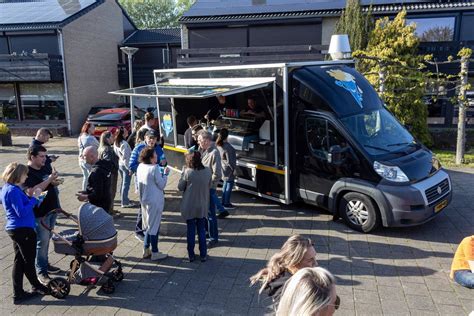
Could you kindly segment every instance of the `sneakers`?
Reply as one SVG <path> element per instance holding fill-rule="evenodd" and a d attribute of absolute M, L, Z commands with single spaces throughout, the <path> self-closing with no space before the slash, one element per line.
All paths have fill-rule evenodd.
<path fill-rule="evenodd" d="M 143 258 L 146 259 L 151 257 L 152 255 L 151 249 L 149 248 L 145 248 L 147 249 L 143 249 Z"/>
<path fill-rule="evenodd" d="M 167 254 L 159 252 L 152 252 L 151 255 L 151 260 L 154 261 L 165 259 L 167 256 Z"/>
<path fill-rule="evenodd" d="M 202 262 L 206 262 L 207 258 L 207 256 L 203 256 L 205 257 L 200 257 L 200 261 Z"/>
<path fill-rule="evenodd" d="M 61 269 L 58 267 L 51 265 L 48 264 L 48 265 L 47 269 L 48 273 L 57 273 L 61 272 Z"/>
<path fill-rule="evenodd" d="M 189 256 L 189 262 L 194 262 L 196 258 L 195 255 L 191 255 L 193 256 Z"/>
<path fill-rule="evenodd" d="M 229 216 L 229 212 L 225 210 L 221 212 L 217 215 L 217 218 L 222 219 L 228 216 Z"/>
<path fill-rule="evenodd" d="M 236 208 L 236 206 L 234 206 L 234 205 L 230 203 L 231 204 L 224 204 L 223 206 L 225 209 L 232 210 Z"/>
<path fill-rule="evenodd" d="M 211 248 L 216 246 L 218 243 L 218 241 L 214 240 L 209 240 L 207 243 L 207 248 Z"/>
<path fill-rule="evenodd" d="M 135 236 L 135 238 L 141 242 L 145 241 L 144 240 L 144 236 L 145 235 L 141 234 L 136 233 Z"/>
<path fill-rule="evenodd" d="M 32 292 L 35 293 L 42 295 L 49 295 L 50 293 L 50 289 L 48 287 L 41 284 L 40 285 L 32 288 Z"/>
<path fill-rule="evenodd" d="M 38 280 L 42 285 L 47 286 L 50 281 L 51 281 L 51 279 L 47 273 L 41 273 L 39 274 L 38 275 Z"/>
<path fill-rule="evenodd" d="M 25 290 L 22 294 L 13 297 L 13 303 L 14 305 L 18 305 L 26 301 L 39 295 L 39 293 L 37 292 L 27 292 Z"/>
<path fill-rule="evenodd" d="M 122 205 L 121 207 L 124 208 L 132 208 L 137 207 L 140 205 L 132 202 L 130 202 L 130 203 Z"/>

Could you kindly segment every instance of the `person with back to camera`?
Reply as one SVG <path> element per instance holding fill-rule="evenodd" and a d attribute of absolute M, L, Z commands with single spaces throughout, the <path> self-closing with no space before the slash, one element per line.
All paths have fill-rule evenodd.
<path fill-rule="evenodd" d="M 276 314 L 278 316 L 332 316 L 339 307 L 340 303 L 340 299 L 337 295 L 336 290 L 335 278 L 330 272 L 323 268 L 319 267 L 304 268 L 296 272 L 288 282 L 284 286 Z"/>
<path fill-rule="evenodd" d="M 137 177 L 139 189 L 139 194 L 141 206 L 142 222 L 142 228 L 144 232 L 144 241 L 143 258 L 149 258 L 153 261 L 164 259 L 168 256 L 158 250 L 158 242 L 160 225 L 164 206 L 164 189 L 166 185 L 169 168 L 167 167 L 162 170 L 158 164 L 158 158 L 154 147 L 145 147 L 140 154 L 140 163 L 137 170 Z"/>
<path fill-rule="evenodd" d="M 139 131 L 144 130 L 145 132 L 149 130 L 155 130 L 152 125 L 154 118 L 154 114 L 151 112 L 146 112 L 144 118 L 144 124 L 140 127 Z"/>
<path fill-rule="evenodd" d="M 318 265 L 316 258 L 316 253 L 311 239 L 298 235 L 292 235 L 283 245 L 280 251 L 273 255 L 268 262 L 267 266 L 251 277 L 250 280 L 252 285 L 260 281 L 262 284 L 259 290 L 259 294 L 266 293 L 272 299 L 274 311 L 278 305 L 284 284 L 300 269 L 308 267 L 314 267 Z"/>
<path fill-rule="evenodd" d="M 180 204 L 181 216 L 185 219 L 187 226 L 187 250 L 190 263 L 195 260 L 195 253 L 194 251 L 195 243 L 196 227 L 198 236 L 200 256 L 201 263 L 206 261 L 207 254 L 206 235 L 205 227 L 206 223 L 209 203 L 209 195 L 212 175 L 210 169 L 202 164 L 200 153 L 192 148 L 185 156 L 186 164 L 181 175 L 178 185 L 178 189 L 184 193 Z"/>
<path fill-rule="evenodd" d="M 137 142 L 138 143 L 141 141 L 137 141 L 137 138 L 138 132 L 143 125 L 144 125 L 144 121 L 142 120 L 136 120 L 132 131 L 129 136 L 128 135 L 127 141 L 132 151 L 133 150 Z M 140 140 L 143 141 L 143 140 L 144 139 Z"/>
<path fill-rule="evenodd" d="M 230 201 L 233 186 L 235 177 L 234 174 L 236 167 L 236 152 L 232 145 L 227 142 L 228 134 L 228 129 L 222 128 L 219 132 L 218 137 L 216 142 L 216 146 L 219 151 L 221 159 L 222 169 L 223 176 L 222 177 L 223 182 L 222 193 L 222 204 L 225 209 L 233 209 L 235 208 Z"/>
<path fill-rule="evenodd" d="M 450 278 L 455 280 L 455 282 L 465 287 L 472 289 L 474 288 L 474 235 L 463 238 L 457 249 L 454 257 L 452 262 L 451 269 Z"/>
<path fill-rule="evenodd" d="M 99 147 L 99 143 L 93 134 L 94 134 L 95 126 L 92 124 L 87 122 L 82 126 L 80 136 L 78 137 L 79 159 L 79 165 L 83 173 L 82 190 L 86 190 L 87 182 L 88 177 L 91 171 L 91 165 L 87 164 L 83 157 L 83 153 L 84 149 L 90 146 Z"/>
<path fill-rule="evenodd" d="M 31 189 L 27 190 L 28 195 L 23 192 L 21 188 L 27 177 L 28 171 L 28 167 L 24 165 L 16 163 L 10 163 L 5 169 L 1 177 L 5 182 L 1 191 L 1 201 L 5 211 L 6 221 L 5 228 L 7 233 L 13 241 L 14 259 L 12 273 L 13 295 L 13 303 L 17 305 L 39 294 L 49 294 L 49 289 L 40 283 L 35 270 L 36 246 L 37 240 L 35 230 L 35 216 L 33 212 L 33 207 L 37 204 L 41 189 Z M 23 275 L 25 275 L 32 286 L 32 292 L 26 292 L 23 288 Z"/>
<path fill-rule="evenodd" d="M 114 131 L 106 131 L 101 134 L 100 141 L 100 145 L 98 149 L 99 159 L 102 160 L 109 161 L 111 164 L 111 185 L 109 189 L 111 198 L 110 201 L 109 213 L 115 217 L 121 216 L 120 212 L 114 210 L 114 202 L 117 189 L 118 177 L 119 163 L 119 159 L 115 152 L 113 148 L 114 138 Z"/>
<path fill-rule="evenodd" d="M 131 178 L 129 164 L 131 153 L 131 148 L 126 140 L 128 133 L 125 128 L 121 127 L 116 131 L 114 143 L 113 148 L 115 153 L 119 159 L 119 171 L 122 179 L 121 184 L 121 189 L 120 193 L 121 201 L 121 208 L 134 207 L 136 204 L 131 204 L 128 195 L 130 186 Z"/>

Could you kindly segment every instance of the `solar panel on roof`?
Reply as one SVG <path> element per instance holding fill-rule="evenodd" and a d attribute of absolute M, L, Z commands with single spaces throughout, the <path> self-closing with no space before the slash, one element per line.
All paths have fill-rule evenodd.
<path fill-rule="evenodd" d="M 95 0 L 14 0 L 0 0 L 0 25 L 17 24 L 46 23 L 56 23 L 61 22 L 96 2 Z"/>

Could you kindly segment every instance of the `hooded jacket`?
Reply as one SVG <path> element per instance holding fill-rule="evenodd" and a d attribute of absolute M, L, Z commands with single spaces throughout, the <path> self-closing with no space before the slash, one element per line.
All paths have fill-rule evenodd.
<path fill-rule="evenodd" d="M 111 204 L 111 195 L 110 191 L 111 183 L 111 177 L 112 163 L 106 160 L 98 160 L 92 167 L 88 180 L 86 191 L 90 203 L 94 205 L 102 208 L 108 212 Z"/>
<path fill-rule="evenodd" d="M 272 298 L 274 311 L 275 310 L 276 310 L 279 304 L 284 285 L 292 276 L 292 274 L 287 271 L 283 273 L 277 278 L 273 280 L 264 288 L 264 292 L 270 297 Z"/>

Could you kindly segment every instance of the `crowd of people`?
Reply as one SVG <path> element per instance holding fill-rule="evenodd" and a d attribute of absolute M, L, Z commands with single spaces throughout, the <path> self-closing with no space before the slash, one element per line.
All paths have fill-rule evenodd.
<path fill-rule="evenodd" d="M 137 121 L 130 135 L 124 127 L 103 132 L 97 142 L 92 124 L 85 123 L 78 138 L 79 165 L 83 175 L 82 186 L 76 195 L 79 201 L 88 202 L 103 209 L 116 218 L 122 215 L 113 208 L 120 173 L 120 207 L 139 207 L 136 222 L 135 235 L 143 244 L 143 258 L 154 261 L 166 258 L 167 254 L 159 251 L 158 241 L 165 200 L 164 192 L 170 171 L 163 149 L 163 141 L 159 133 L 149 124 L 154 115 L 147 113 L 144 122 Z M 61 208 L 58 187 L 64 182 L 52 164 L 60 157 L 49 155 L 45 146 L 52 134 L 48 129 L 40 128 L 33 139 L 27 153 L 27 164 L 13 162 L 6 167 L 2 176 L 4 183 L 0 196 L 6 213 L 6 231 L 12 240 L 15 255 L 12 275 L 14 304 L 20 304 L 33 296 L 49 294 L 50 273 L 58 273 L 60 269 L 50 264 L 48 258 L 51 231 L 45 228 L 42 223 L 53 229 L 56 223 L 56 209 Z M 221 129 L 214 143 L 212 134 L 203 129 L 196 128 L 197 123 L 195 117 L 189 117 L 185 137 L 188 148 L 177 189 L 182 192 L 180 211 L 187 230 L 186 235 L 188 258 L 191 263 L 196 260 L 195 246 L 197 234 L 200 261 L 205 262 L 208 257 L 208 248 L 216 245 L 219 241 L 218 219 L 226 218 L 234 207 L 231 202 L 236 166 L 236 152 L 227 140 L 229 134 L 226 129 Z M 332 315 L 339 306 L 340 300 L 336 292 L 335 277 L 327 270 L 318 266 L 314 245 L 309 238 L 299 235 L 292 235 L 284 244 L 279 252 L 272 256 L 265 267 L 249 279 L 251 284 L 260 283 L 259 293 L 271 297 L 273 310 L 278 315 Z M 459 246 L 452 264 L 451 278 L 460 285 L 470 288 L 474 288 L 474 236 L 464 238 Z M 132 176 L 139 199 L 139 205 L 128 199 Z M 23 275 L 32 285 L 32 292 L 23 290 Z M 223 180 L 222 197 L 218 197 L 217 186 Z"/>

